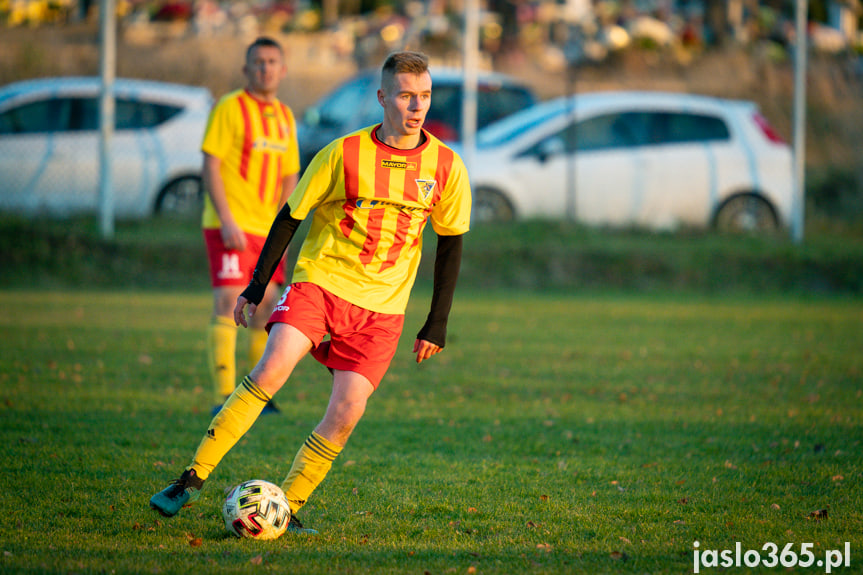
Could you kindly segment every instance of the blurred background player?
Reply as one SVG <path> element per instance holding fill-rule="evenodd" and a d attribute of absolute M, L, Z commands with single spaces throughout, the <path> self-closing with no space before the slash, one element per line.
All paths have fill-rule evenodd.
<path fill-rule="evenodd" d="M 273 219 L 292 192 L 298 180 L 299 160 L 295 120 L 291 109 L 277 99 L 277 90 L 287 71 L 283 48 L 269 37 L 259 37 L 247 48 L 243 70 L 247 86 L 223 96 L 211 112 L 203 142 L 204 164 L 203 178 L 206 191 L 203 228 L 209 260 L 214 304 L 207 340 L 208 362 L 214 385 L 215 397 L 214 415 L 235 388 L 237 327 L 233 320 L 233 310 L 237 297 L 248 284 Z M 250 325 L 248 358 L 250 365 L 255 365 L 263 353 L 266 343 L 266 313 Z M 272 309 L 277 298 L 279 285 L 285 283 L 285 269 L 280 265 L 262 302 L 265 309 Z M 265 413 L 279 412 L 271 401 L 265 409 Z"/>

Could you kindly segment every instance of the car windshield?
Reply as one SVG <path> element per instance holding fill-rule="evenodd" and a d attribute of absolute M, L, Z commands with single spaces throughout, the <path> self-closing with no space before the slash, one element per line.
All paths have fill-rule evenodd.
<path fill-rule="evenodd" d="M 524 111 L 505 118 L 488 126 L 477 133 L 477 147 L 492 147 L 512 141 L 530 129 L 545 122 L 554 117 L 566 112 L 565 101 L 559 100 L 551 103 L 537 105 Z"/>

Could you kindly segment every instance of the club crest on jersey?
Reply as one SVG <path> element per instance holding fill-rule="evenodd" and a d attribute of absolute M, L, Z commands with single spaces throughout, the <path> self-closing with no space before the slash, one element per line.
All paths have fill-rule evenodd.
<path fill-rule="evenodd" d="M 436 185 L 436 180 L 430 180 L 416 179 L 415 181 L 417 185 L 422 198 L 424 201 L 428 201 L 431 199 L 433 191 Z"/>

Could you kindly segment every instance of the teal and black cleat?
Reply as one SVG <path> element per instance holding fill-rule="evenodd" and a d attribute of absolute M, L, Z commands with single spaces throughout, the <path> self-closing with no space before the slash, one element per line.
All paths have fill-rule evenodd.
<path fill-rule="evenodd" d="M 197 476 L 194 470 L 189 469 L 184 471 L 180 478 L 176 479 L 167 487 L 153 496 L 150 500 L 150 507 L 166 517 L 171 517 L 177 514 L 183 506 L 195 500 L 199 497 L 204 481 Z"/>
<path fill-rule="evenodd" d="M 302 535 L 317 535 L 318 531 L 314 529 L 309 528 L 305 528 L 296 516 L 292 514 L 290 521 L 287 528 L 286 533 L 290 533 Z"/>

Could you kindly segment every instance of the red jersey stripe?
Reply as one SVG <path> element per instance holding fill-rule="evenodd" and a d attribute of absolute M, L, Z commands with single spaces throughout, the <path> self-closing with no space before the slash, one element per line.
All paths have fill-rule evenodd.
<path fill-rule="evenodd" d="M 283 128 L 283 125 L 289 129 L 289 126 L 287 110 L 285 105 L 280 103 L 278 110 L 281 112 L 281 116 L 282 117 L 278 118 L 277 125 L 278 129 L 279 139 L 284 139 L 285 136 Z"/>
<path fill-rule="evenodd" d="M 381 266 L 380 271 L 383 271 L 393 266 L 401 253 L 406 241 L 411 222 L 411 216 L 406 212 L 400 212 L 397 222 L 396 230 L 393 239 L 393 243 L 388 251 L 386 260 Z M 416 181 L 420 176 L 422 165 L 422 154 L 418 154 L 414 156 L 411 156 L 404 171 L 403 196 L 404 200 L 409 201 L 417 201 L 419 194 L 419 189 Z"/>
<path fill-rule="evenodd" d="M 360 256 L 360 261 L 366 266 L 373 258 L 381 239 L 381 230 L 385 209 L 372 209 L 367 211 L 368 215 L 366 229 L 366 236 Z M 393 155 L 377 146 L 375 151 L 374 178 L 374 194 L 376 198 L 390 199 L 390 168 L 383 166 L 384 162 L 391 159 Z"/>
<path fill-rule="evenodd" d="M 388 251 L 386 260 L 382 264 L 379 271 L 381 272 L 395 265 L 404 246 L 406 241 L 411 222 L 411 215 L 405 211 L 401 211 L 398 216 L 396 229 L 393 240 L 393 243 Z"/>
<path fill-rule="evenodd" d="M 360 136 L 354 136 L 343 139 L 343 175 L 346 200 L 344 204 L 345 217 L 341 221 L 340 226 L 345 236 L 348 237 L 353 229 L 355 222 L 354 223 L 353 213 L 355 209 L 355 201 L 358 197 L 359 183 L 359 174 Z"/>
<path fill-rule="evenodd" d="M 385 209 L 371 209 L 365 210 L 368 214 L 366 222 L 366 233 L 367 233 L 363 247 L 359 257 L 360 262 L 364 265 L 368 265 L 374 257 L 379 241 L 381 234 L 382 225 L 385 213 Z"/>
<path fill-rule="evenodd" d="M 243 142 L 240 163 L 240 167 L 239 171 L 240 175 L 243 179 L 248 180 L 249 162 L 254 140 L 252 121 L 250 112 L 244 98 L 241 97 L 237 100 L 240 106 L 243 119 Z"/>
<path fill-rule="evenodd" d="M 277 157 L 276 176 L 276 185 L 274 189 L 274 195 L 273 202 L 278 204 L 280 200 L 282 192 L 282 188 L 283 160 L 281 155 Z"/>
<path fill-rule="evenodd" d="M 437 203 L 440 199 L 442 190 L 447 188 L 448 177 L 452 167 L 454 156 L 454 152 L 449 148 L 440 146 L 438 149 L 438 161 L 435 176 L 436 183 L 434 193 L 434 197 L 431 203 L 433 205 Z"/>
<path fill-rule="evenodd" d="M 266 194 L 268 181 L 270 154 L 266 153 L 262 158 L 261 172 L 260 174 L 258 195 L 262 202 L 266 202 Z"/>
<path fill-rule="evenodd" d="M 255 101 L 258 105 L 259 111 L 259 117 L 261 121 L 264 136 L 268 137 L 270 134 L 270 124 L 273 120 L 274 113 L 268 114 L 268 107 L 272 110 L 271 106 L 267 103 L 260 101 Z"/>
<path fill-rule="evenodd" d="M 384 162 L 393 158 L 391 154 L 379 147 L 376 147 L 375 166 L 374 185 L 375 197 L 390 199 L 390 168 L 383 166 Z"/>

